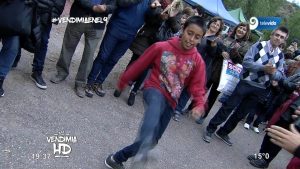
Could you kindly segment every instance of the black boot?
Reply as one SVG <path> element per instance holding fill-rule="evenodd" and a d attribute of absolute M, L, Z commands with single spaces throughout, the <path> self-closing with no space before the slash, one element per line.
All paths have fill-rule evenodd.
<path fill-rule="evenodd" d="M 115 89 L 114 93 L 114 97 L 120 97 L 120 96 L 122 92 L 117 89 Z"/>
<path fill-rule="evenodd" d="M 128 105 L 131 106 L 134 104 L 135 100 L 136 93 L 135 92 L 131 92 L 127 102 Z"/>
<path fill-rule="evenodd" d="M 4 78 L 2 77 L 0 77 L 0 97 L 3 97 L 4 95 L 3 84 Z"/>

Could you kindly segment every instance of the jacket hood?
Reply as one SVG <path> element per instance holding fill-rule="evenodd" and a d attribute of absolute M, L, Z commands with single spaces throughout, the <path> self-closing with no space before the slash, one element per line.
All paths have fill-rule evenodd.
<path fill-rule="evenodd" d="M 186 55 L 192 55 L 197 54 L 198 51 L 197 51 L 196 47 L 193 48 L 189 50 L 183 50 L 180 43 L 181 43 L 181 38 L 177 37 L 174 37 L 166 41 L 168 42 L 168 43 L 174 47 L 177 51 L 179 53 Z"/>

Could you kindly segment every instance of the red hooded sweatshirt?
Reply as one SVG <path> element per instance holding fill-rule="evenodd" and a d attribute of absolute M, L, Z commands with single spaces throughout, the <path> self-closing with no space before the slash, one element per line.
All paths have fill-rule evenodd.
<path fill-rule="evenodd" d="M 205 68 L 205 64 L 201 56 L 195 47 L 187 51 L 183 50 L 180 44 L 180 38 L 176 37 L 167 41 L 161 42 L 156 43 L 149 47 L 138 60 L 133 63 L 121 76 L 118 83 L 118 87 L 121 91 L 125 88 L 129 81 L 134 81 L 143 71 L 151 66 L 152 68 L 149 78 L 145 80 L 144 88 L 155 88 L 161 91 L 161 93 L 165 96 L 172 107 L 175 108 L 181 93 L 184 88 L 187 87 L 188 91 L 192 96 L 195 104 L 194 106 L 200 109 L 204 109 L 204 105 L 205 85 L 206 81 Z"/>

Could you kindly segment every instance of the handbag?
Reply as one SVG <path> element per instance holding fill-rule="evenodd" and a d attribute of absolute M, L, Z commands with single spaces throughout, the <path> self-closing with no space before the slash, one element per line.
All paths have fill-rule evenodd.
<path fill-rule="evenodd" d="M 238 83 L 240 79 L 239 76 L 243 68 L 242 69 L 242 65 L 238 64 L 234 64 L 231 60 L 228 60 L 224 59 L 223 62 L 222 71 L 221 73 L 219 85 L 217 89 L 218 91 L 230 96 L 234 90 Z"/>
<path fill-rule="evenodd" d="M 2 1 L 0 4 L 0 16 L 1 20 L 0 25 L 0 36 L 5 36 L 24 35 L 30 35 L 31 31 L 31 27 L 33 11 L 34 2 L 31 0 L 5 0 L 7 1 Z"/>

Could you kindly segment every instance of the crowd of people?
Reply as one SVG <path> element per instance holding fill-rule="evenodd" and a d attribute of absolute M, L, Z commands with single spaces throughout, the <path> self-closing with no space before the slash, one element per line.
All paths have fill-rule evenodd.
<path fill-rule="evenodd" d="M 244 127 L 259 133 L 259 123 L 268 122 L 268 132 L 265 136 L 258 154 L 269 154 L 260 158 L 255 155 L 248 155 L 249 163 L 258 168 L 267 168 L 272 161 L 283 147 L 296 155 L 291 161 L 288 168 L 300 167 L 299 158 L 299 140 L 293 143 L 293 139 L 299 139 L 300 119 L 293 117 L 294 112 L 299 115 L 300 107 L 300 51 L 298 47 L 299 41 L 296 39 L 285 49 L 289 34 L 288 28 L 281 26 L 273 30 L 268 40 L 251 43 L 249 39 L 251 33 L 249 23 L 243 22 L 235 26 L 230 34 L 223 35 L 224 20 L 219 16 L 208 19 L 200 6 L 193 8 L 186 5 L 180 0 L 74 0 L 70 12 L 70 17 L 97 17 L 106 18 L 112 14 L 107 23 L 68 23 L 66 28 L 59 58 L 56 64 L 57 73 L 49 80 L 53 83 L 58 84 L 67 78 L 72 58 L 82 35 L 84 35 L 84 50 L 75 80 L 75 94 L 81 98 L 86 96 L 91 98 L 95 94 L 103 98 L 106 94 L 103 84 L 111 71 L 128 49 L 133 53 L 125 71 L 121 75 L 114 93 L 114 97 L 119 97 L 128 84 L 131 88 L 127 103 L 131 107 L 135 102 L 135 97 L 139 89 L 143 88 L 143 98 L 145 102 L 145 108 L 144 117 L 137 137 L 134 143 L 107 157 L 104 163 L 110 168 L 124 168 L 123 163 L 134 156 L 134 167 L 139 168 L 147 161 L 148 153 L 159 141 L 172 118 L 179 122 L 185 112 L 190 111 L 196 122 L 201 125 L 211 110 L 220 93 L 217 89 L 220 83 L 223 60 L 227 60 L 234 64 L 241 64 L 243 68 L 240 76 L 240 80 L 231 95 L 222 95 L 222 105 L 210 121 L 203 134 L 203 140 L 209 144 L 214 135 L 230 146 L 234 145 L 229 136 L 243 118 L 247 117 Z M 65 0 L 38 0 L 32 1 L 10 0 L 0 1 L 0 10 L 6 8 L 12 8 L 21 4 L 25 9 L 30 8 L 33 15 L 31 28 L 30 32 L 19 29 L 11 31 L 9 23 L 0 24 L 0 38 L 2 42 L 2 47 L 0 53 L 0 97 L 4 96 L 3 82 L 12 67 L 16 67 L 21 56 L 21 48 L 25 48 L 28 39 L 32 40 L 34 57 L 31 78 L 39 89 L 46 89 L 47 85 L 42 76 L 52 24 L 58 24 L 52 20 L 59 17 L 63 12 Z M 94 60 L 94 54 L 101 39 L 100 49 Z M 290 131 L 288 126 L 294 123 Z M 258 117 L 253 123 L 254 115 Z M 224 122 L 223 126 L 217 129 Z"/>

